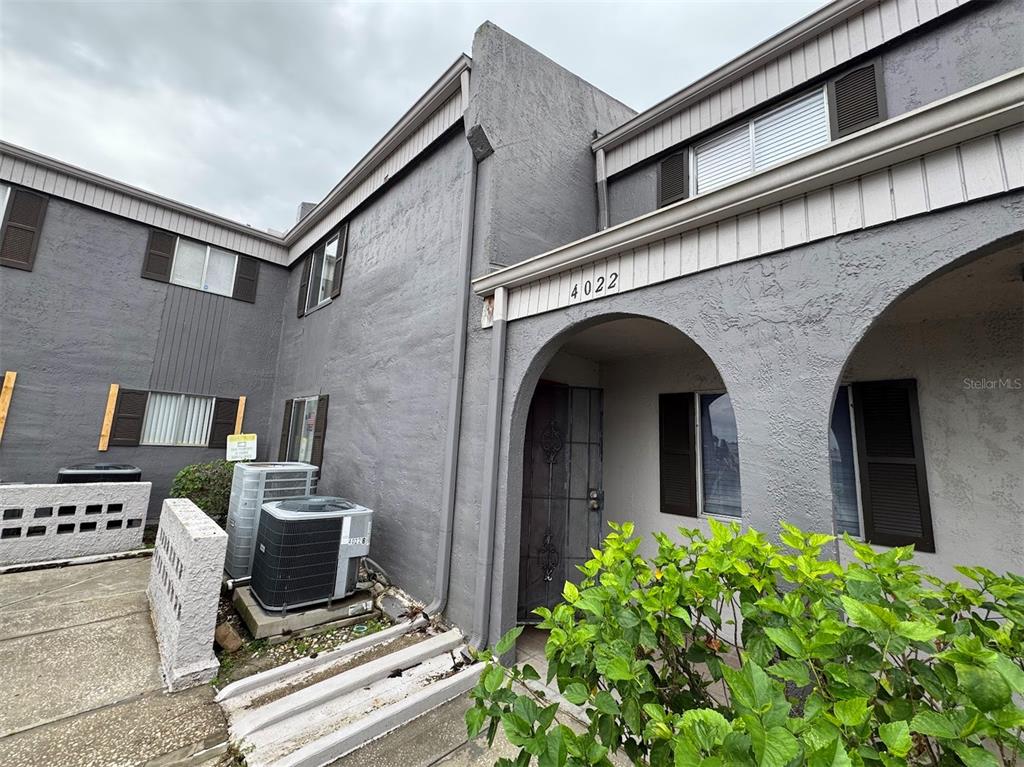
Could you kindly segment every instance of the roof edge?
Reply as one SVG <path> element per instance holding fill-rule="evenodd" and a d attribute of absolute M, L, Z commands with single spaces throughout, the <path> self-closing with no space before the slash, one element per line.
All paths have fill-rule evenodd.
<path fill-rule="evenodd" d="M 460 89 L 462 73 L 470 69 L 472 61 L 468 55 L 462 53 L 453 63 L 392 127 L 317 205 L 314 209 L 287 231 L 282 241 L 284 245 L 291 246 L 322 219 L 335 205 L 372 173 L 380 161 L 384 159 L 427 118 Z"/>
<path fill-rule="evenodd" d="M 862 10 L 878 2 L 878 0 L 835 0 L 808 15 L 682 89 L 593 141 L 592 150 L 613 148 L 678 112 L 712 92 L 719 90 L 770 60 Z"/>
<path fill-rule="evenodd" d="M 185 215 L 193 216 L 236 232 L 255 237 L 278 246 L 284 246 L 284 239 L 269 232 L 169 198 L 37 152 L 0 139 L 0 152 L 51 170 L 81 179 L 134 198 L 140 199 Z"/>

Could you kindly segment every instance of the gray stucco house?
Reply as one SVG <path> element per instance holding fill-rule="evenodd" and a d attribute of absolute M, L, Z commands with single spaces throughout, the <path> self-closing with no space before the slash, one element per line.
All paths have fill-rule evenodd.
<path fill-rule="evenodd" d="M 1024 6 L 1016 0 L 836 0 L 639 115 L 489 23 L 477 30 L 471 56 L 461 56 L 335 188 L 284 234 L 260 231 L 8 144 L 0 145 L 4 208 L 0 277 L 2 369 L 18 374 L 0 446 L 0 478 L 9 481 L 51 481 L 60 466 L 89 459 L 137 464 L 154 483 L 152 521 L 177 469 L 222 455 L 225 436 L 239 428 L 259 434 L 260 458 L 311 460 L 321 466 L 321 491 L 353 498 L 377 511 L 372 553 L 399 584 L 485 642 L 555 597 L 610 521 L 634 520 L 642 534 L 730 518 L 773 534 L 782 519 L 821 532 L 847 532 L 879 546 L 914 544 L 925 569 L 950 578 L 961 561 L 1024 572 L 1024 69 Z"/>

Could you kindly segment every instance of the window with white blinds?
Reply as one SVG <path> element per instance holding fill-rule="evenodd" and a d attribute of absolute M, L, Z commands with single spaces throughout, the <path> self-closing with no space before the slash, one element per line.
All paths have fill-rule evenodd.
<path fill-rule="evenodd" d="M 698 194 L 727 184 L 829 142 L 830 132 L 825 88 L 823 87 L 798 98 L 751 121 L 725 131 L 694 147 L 693 193 Z"/>
<path fill-rule="evenodd" d="M 209 441 L 210 430 L 214 411 L 214 398 L 190 395 L 151 392 L 148 398 L 140 443 L 144 445 L 195 446 L 206 446 Z"/>

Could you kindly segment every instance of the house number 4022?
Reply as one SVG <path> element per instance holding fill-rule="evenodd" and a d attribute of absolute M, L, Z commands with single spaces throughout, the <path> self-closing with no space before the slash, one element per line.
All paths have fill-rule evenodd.
<path fill-rule="evenodd" d="M 573 284 L 570 293 L 570 297 L 573 301 L 579 297 L 582 289 L 582 296 L 587 297 L 600 294 L 608 290 L 612 290 L 617 286 L 618 272 L 612 272 L 607 275 L 607 281 L 604 275 L 599 276 L 594 280 L 585 280 L 582 284 L 582 288 L 579 282 Z"/>

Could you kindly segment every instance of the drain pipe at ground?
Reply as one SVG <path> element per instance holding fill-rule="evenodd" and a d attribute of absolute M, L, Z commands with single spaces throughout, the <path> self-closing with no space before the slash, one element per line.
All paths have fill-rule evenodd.
<path fill-rule="evenodd" d="M 442 510 L 435 581 L 435 597 L 425 609 L 425 614 L 429 617 L 442 614 L 446 608 L 449 591 L 458 464 L 461 427 L 470 295 L 470 275 L 472 266 L 475 205 L 477 186 L 477 161 L 468 141 L 466 151 L 468 166 L 464 187 L 460 250 L 460 264 L 457 284 L 459 289 L 450 388 L 450 397 L 442 494 Z"/>
<path fill-rule="evenodd" d="M 478 556 L 476 609 L 470 646 L 480 649 L 487 647 L 489 636 L 494 554 L 494 534 L 497 500 L 503 395 L 505 368 L 507 324 L 507 288 L 498 286 L 493 297 L 493 318 L 487 420 L 487 436 L 485 444 L 485 460 Z"/>

